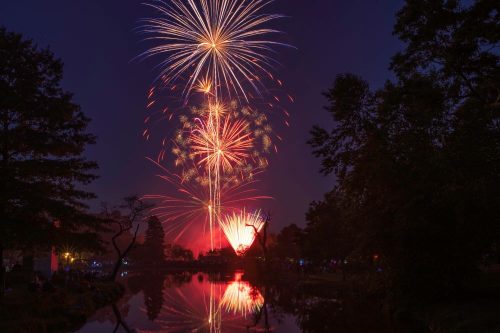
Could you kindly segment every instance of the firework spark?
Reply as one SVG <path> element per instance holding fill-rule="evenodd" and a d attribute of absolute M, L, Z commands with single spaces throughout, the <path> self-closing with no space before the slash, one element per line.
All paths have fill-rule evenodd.
<path fill-rule="evenodd" d="M 259 96 L 264 86 L 261 79 L 256 73 L 261 72 L 272 79 L 271 71 L 277 63 L 272 57 L 273 47 L 278 45 L 285 46 L 289 45 L 271 40 L 267 37 L 280 32 L 276 30 L 262 26 L 284 16 L 276 14 L 265 14 L 260 12 L 273 0 L 173 0 L 168 4 L 162 1 L 154 1 L 147 4 L 158 11 L 163 17 L 143 20 L 142 32 L 147 35 L 146 39 L 161 43 L 145 52 L 140 57 L 161 55 L 166 58 L 159 65 L 161 72 L 160 76 L 165 84 L 170 84 L 184 77 L 188 77 L 182 94 L 187 98 L 200 82 L 208 77 L 215 96 L 219 96 L 222 91 L 242 97 L 248 102 L 248 95 L 244 87 L 244 81 L 251 86 Z"/>
<path fill-rule="evenodd" d="M 229 242 L 233 248 L 237 255 L 241 256 L 245 254 L 255 241 L 257 234 L 264 226 L 265 222 L 259 210 L 253 213 L 247 213 L 245 209 L 239 213 L 233 212 L 233 215 L 228 215 L 220 220 L 220 225 Z"/>

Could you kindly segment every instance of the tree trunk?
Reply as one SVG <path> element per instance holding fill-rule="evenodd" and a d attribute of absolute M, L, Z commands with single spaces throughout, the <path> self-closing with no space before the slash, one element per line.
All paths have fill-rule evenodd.
<path fill-rule="evenodd" d="M 262 247 L 264 259 L 264 260 L 267 264 L 267 230 L 269 222 L 266 219 L 265 225 L 264 223 L 263 234 Z"/>
<path fill-rule="evenodd" d="M 248 224 L 245 226 L 249 226 L 253 228 L 256 236 L 257 240 L 261 247 L 264 259 L 264 262 L 267 263 L 267 228 L 270 221 L 270 216 L 269 214 L 264 223 L 263 230 L 263 234 L 262 236 L 254 225 L 250 225 Z"/>
<path fill-rule="evenodd" d="M 8 142 L 8 137 L 7 137 L 9 121 L 9 115 L 7 109 L 2 111 L 6 113 L 3 118 L 3 135 L 2 142 L 3 140 L 2 151 L 2 164 L 3 174 L 1 178 L 0 190 L 7 194 L 7 182 L 10 176 L 7 173 L 7 169 L 9 157 Z M 6 275 L 5 268 L 3 263 L 4 243 L 0 243 L 0 248 L 0 296 L 3 296 L 5 289 L 5 283 Z M 8 223 L 9 219 L 6 215 L 7 199 L 3 200 L 0 203 L 0 213 L 2 218 L 6 218 L 6 221 L 1 221 L 4 223 Z M 2 237 L 6 236 L 2 232 Z"/>
<path fill-rule="evenodd" d="M 123 319 L 119 310 L 116 305 L 117 304 L 113 304 L 112 307 L 114 313 L 117 321 L 116 325 L 113 331 L 113 333 L 119 332 L 118 331 L 118 329 L 121 325 L 127 333 L 131 333 L 133 332 L 128 326 Z"/>
<path fill-rule="evenodd" d="M 112 241 L 118 256 L 118 258 L 111 275 L 110 276 L 110 280 L 114 282 L 122 265 L 124 259 L 135 244 L 139 228 L 138 224 L 135 230 L 134 235 L 134 236 L 132 240 L 125 250 L 122 253 L 116 244 L 116 238 L 118 238 L 124 231 L 123 229 L 112 238 Z"/>
<path fill-rule="evenodd" d="M 22 265 L 22 269 L 25 274 L 31 278 L 31 275 L 34 271 L 34 254 L 33 250 L 25 250 L 23 254 Z"/>
<path fill-rule="evenodd" d="M 110 274 L 110 279 L 111 281 L 115 281 L 117 275 L 121 267 L 122 263 L 124 257 L 120 255 L 117 260 L 117 262 L 116 262 L 111 275 Z"/>
<path fill-rule="evenodd" d="M 265 332 L 270 332 L 269 318 L 268 313 L 267 305 L 268 300 L 268 296 L 267 292 L 268 288 L 266 287 L 264 287 L 264 303 L 263 307 L 264 311 L 264 318 Z"/>
<path fill-rule="evenodd" d="M 6 284 L 5 277 L 6 273 L 5 272 L 5 268 L 3 262 L 3 255 L 4 249 L 2 244 L 0 244 L 0 297 L 3 296 L 5 289 L 5 282 Z"/>

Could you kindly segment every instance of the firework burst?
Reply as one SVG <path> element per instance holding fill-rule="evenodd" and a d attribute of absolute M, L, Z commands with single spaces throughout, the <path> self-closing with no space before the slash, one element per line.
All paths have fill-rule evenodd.
<path fill-rule="evenodd" d="M 211 249 L 214 249 L 214 230 L 220 226 L 238 254 L 243 254 L 253 242 L 256 236 L 252 228 L 238 227 L 236 216 L 224 219 L 226 191 L 254 181 L 254 175 L 268 166 L 266 155 L 272 150 L 277 151 L 277 147 L 271 138 L 273 131 L 266 116 L 249 107 L 237 108 L 234 102 L 227 104 L 223 102 L 234 99 L 248 103 L 259 99 L 269 110 L 282 112 L 288 117 L 289 113 L 278 105 L 284 99 L 266 89 L 265 82 L 271 81 L 283 88 L 283 82 L 273 76 L 272 72 L 278 63 L 273 58 L 275 46 L 290 46 L 270 39 L 279 32 L 265 26 L 283 15 L 262 13 L 273 0 L 171 0 L 167 2 L 155 0 L 146 4 L 159 12 L 160 17 L 143 20 L 141 30 L 146 39 L 157 44 L 138 57 L 143 58 L 158 56 L 164 57 L 159 64 L 160 72 L 157 79 L 158 89 L 152 88 L 148 95 L 148 109 L 155 110 L 157 118 L 172 120 L 174 112 L 167 107 L 163 107 L 158 92 L 164 89 L 181 92 L 182 108 L 188 105 L 189 98 L 194 91 L 203 97 L 204 103 L 201 108 L 191 108 L 193 115 L 179 115 L 181 127 L 174 135 L 172 152 L 175 158 L 175 165 L 182 170 L 179 180 L 169 176 L 162 178 L 171 183 L 179 182 L 179 192 L 189 203 L 175 196 L 149 196 L 162 202 L 161 208 L 156 209 L 163 218 L 180 220 L 203 214 L 208 217 Z M 164 160 L 167 151 L 165 138 L 157 162 Z M 243 222 L 253 223 L 250 216 L 239 215 Z M 147 128 L 142 135 L 149 141 L 150 133 Z M 264 92 L 272 98 L 270 103 L 265 103 Z M 149 115 L 145 120 L 145 125 L 155 121 Z M 186 185 L 186 181 L 192 179 L 196 182 Z M 193 184 L 200 188 L 194 191 Z M 288 96 L 291 103 L 294 97 Z"/>
<path fill-rule="evenodd" d="M 270 153 L 272 145 L 272 129 L 265 115 L 248 107 L 240 108 L 235 102 L 228 105 L 218 103 L 210 104 L 200 109 L 192 108 L 192 119 L 185 116 L 180 116 L 181 128 L 177 133 L 174 140 L 174 147 L 172 151 L 176 157 L 176 166 L 183 165 L 194 160 L 197 165 L 216 173 L 218 169 L 225 175 L 232 175 L 236 173 L 250 177 L 255 171 L 264 169 L 268 164 L 266 155 Z"/>
<path fill-rule="evenodd" d="M 248 101 L 249 96 L 244 87 L 246 81 L 258 95 L 265 88 L 260 77 L 256 73 L 261 72 L 272 78 L 271 72 L 277 63 L 272 57 L 274 45 L 289 46 L 272 40 L 267 37 L 280 32 L 263 26 L 283 16 L 276 14 L 264 14 L 260 12 L 273 1 L 271 0 L 173 0 L 168 4 L 162 1 L 155 1 L 146 4 L 159 12 L 162 17 L 143 20 L 141 31 L 147 35 L 146 39 L 156 41 L 160 43 L 143 53 L 142 58 L 160 55 L 166 58 L 159 65 L 161 72 L 159 76 L 166 85 L 187 76 L 183 91 L 186 100 L 199 83 L 205 81 L 203 87 L 212 86 L 214 95 L 219 96 L 224 90 L 229 96 L 235 95 Z"/>
<path fill-rule="evenodd" d="M 196 119 L 197 126 L 191 135 L 191 144 L 192 154 L 196 157 L 200 157 L 200 164 L 206 165 L 208 169 L 215 170 L 221 166 L 223 173 L 232 173 L 235 166 L 239 167 L 243 166 L 246 159 L 250 156 L 250 152 L 253 147 L 253 139 L 247 122 L 241 120 L 237 120 L 233 122 L 226 118 L 221 127 L 217 130 L 213 121 L 205 122 L 201 119 Z"/>
<path fill-rule="evenodd" d="M 220 225 L 224 233 L 237 255 L 241 256 L 245 254 L 254 242 L 258 234 L 264 226 L 265 222 L 259 210 L 253 213 L 247 213 L 245 209 L 238 213 L 234 212 L 230 215 L 225 216 L 220 222 Z"/>

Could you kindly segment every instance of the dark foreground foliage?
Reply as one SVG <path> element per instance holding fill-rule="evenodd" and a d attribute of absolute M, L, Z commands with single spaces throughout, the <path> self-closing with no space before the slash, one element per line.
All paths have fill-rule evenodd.
<path fill-rule="evenodd" d="M 86 146 L 95 142 L 95 137 L 87 132 L 89 121 L 78 105 L 74 103 L 72 94 L 62 89 L 61 84 L 63 69 L 62 61 L 58 60 L 49 49 L 40 49 L 34 42 L 0 27 L 0 262 L 3 257 L 3 250 L 20 250 L 28 258 L 38 250 L 47 251 L 52 246 L 70 245 L 80 250 L 101 248 L 97 231 L 101 229 L 101 220 L 87 212 L 86 200 L 94 198 L 94 194 L 80 189 L 79 185 L 87 185 L 96 178 L 95 171 L 97 164 L 86 159 L 83 155 Z"/>
<path fill-rule="evenodd" d="M 0 332 L 22 333 L 43 332 L 63 333 L 77 329 L 98 309 L 116 301 L 123 295 L 123 287 L 113 282 L 94 282 L 86 284 L 82 283 L 65 287 L 57 286 L 49 290 L 35 291 L 20 287 L 5 295 L 0 304 Z"/>
<path fill-rule="evenodd" d="M 500 60 L 499 51 L 500 33 L 498 1 L 474 1 L 472 5 L 453 0 L 408 0 L 397 16 L 394 32 L 405 45 L 404 50 L 393 57 L 391 67 L 396 76 L 396 80 L 387 82 L 383 88 L 373 91 L 363 79 L 353 74 L 338 75 L 334 84 L 325 94 L 328 101 L 326 111 L 333 117 L 332 130 L 314 127 L 310 142 L 317 157 L 321 158 L 323 174 L 335 174 L 338 184 L 321 202 L 313 202 L 307 215 L 309 223 L 306 229 L 305 248 L 309 256 L 318 258 L 347 257 L 366 262 L 378 257 L 389 282 L 389 290 L 392 294 L 434 299 L 455 294 L 475 277 L 481 265 L 497 254 L 495 249 L 500 239 Z"/>

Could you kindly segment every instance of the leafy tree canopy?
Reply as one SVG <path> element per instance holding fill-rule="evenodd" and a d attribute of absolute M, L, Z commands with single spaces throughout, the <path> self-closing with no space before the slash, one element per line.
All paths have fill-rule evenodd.
<path fill-rule="evenodd" d="M 335 251 L 363 255 L 380 254 L 392 281 L 403 290 L 426 291 L 431 294 L 453 290 L 476 270 L 482 257 L 500 238 L 500 100 L 500 68 L 499 64 L 500 14 L 498 1 L 478 0 L 468 6 L 458 1 L 408 0 L 398 14 L 394 32 L 405 44 L 405 48 L 393 57 L 391 67 L 398 78 L 393 82 L 387 82 L 383 88 L 373 91 L 364 79 L 352 74 L 338 75 L 332 88 L 325 93 L 328 103 L 326 109 L 333 118 L 333 130 L 313 127 L 310 143 L 322 163 L 322 173 L 336 175 L 339 184 L 319 203 L 313 203 L 308 214 L 306 238 L 313 239 L 319 231 L 336 241 Z"/>
<path fill-rule="evenodd" d="M 49 245 L 65 244 L 84 239 L 85 246 L 98 245 L 94 234 L 100 220 L 88 214 L 85 201 L 95 197 L 93 193 L 83 190 L 78 186 L 88 184 L 96 178 L 94 172 L 98 165 L 82 156 L 86 146 L 95 143 L 95 137 L 86 131 L 89 121 L 78 105 L 74 103 L 72 94 L 64 90 L 60 85 L 63 73 L 63 65 L 50 50 L 38 48 L 33 41 L 0 27 L 0 220 L 0 244 L 2 248 L 32 248 L 38 246 L 45 248 Z"/>

